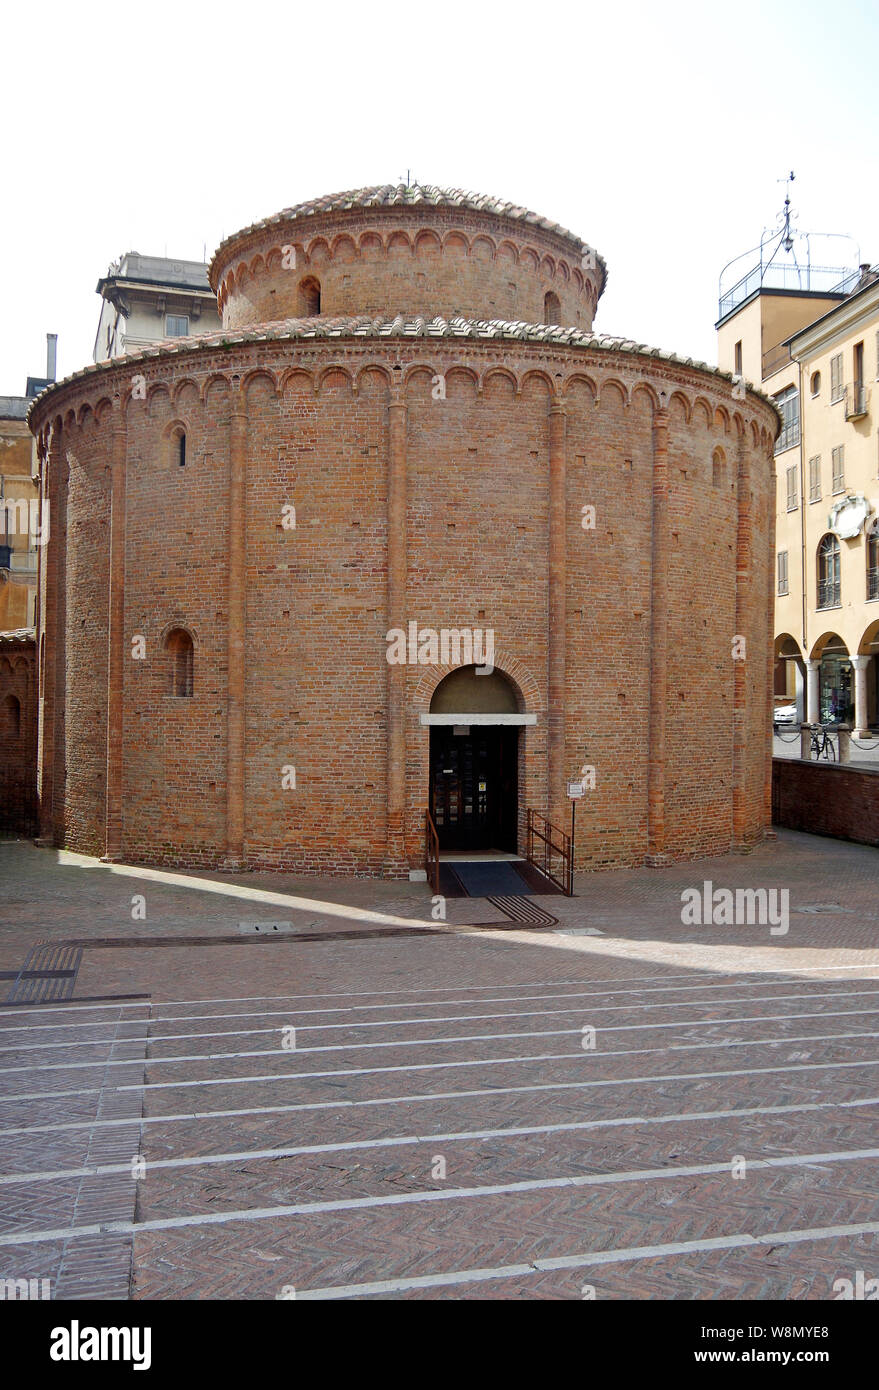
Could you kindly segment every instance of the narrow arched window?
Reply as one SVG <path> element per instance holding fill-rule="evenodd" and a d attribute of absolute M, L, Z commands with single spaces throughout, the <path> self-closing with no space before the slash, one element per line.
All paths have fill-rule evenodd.
<path fill-rule="evenodd" d="M 561 319 L 561 311 L 560 302 L 558 297 L 554 292 L 549 292 L 545 294 L 544 303 L 544 323 L 548 325 L 560 325 Z"/>
<path fill-rule="evenodd" d="M 817 608 L 837 607 L 841 604 L 840 551 L 838 538 L 831 534 L 827 534 L 822 538 L 818 548 L 818 569 L 817 576 L 818 598 Z"/>
<path fill-rule="evenodd" d="M 185 426 L 178 422 L 169 427 L 166 433 L 166 442 L 165 446 L 167 463 L 170 467 L 178 466 L 185 467 L 187 460 L 187 439 Z"/>
<path fill-rule="evenodd" d="M 16 739 L 20 736 L 21 726 L 21 708 L 19 700 L 15 695 L 8 694 L 3 703 L 3 726 L 6 737 L 12 739 Z"/>
<path fill-rule="evenodd" d="M 712 460 L 712 483 L 714 487 L 719 488 L 723 486 L 724 482 L 724 455 L 722 450 L 715 449 Z"/>
<path fill-rule="evenodd" d="M 192 638 L 185 629 L 177 628 L 169 632 L 165 640 L 165 649 L 169 657 L 169 693 L 176 697 L 189 697 L 193 696 L 194 674 L 194 652 Z"/>
<path fill-rule="evenodd" d="M 319 281 L 312 276 L 303 281 L 300 287 L 301 313 L 303 317 L 313 317 L 321 314 L 321 289 Z"/>
<path fill-rule="evenodd" d="M 875 519 L 867 533 L 866 559 L 867 573 L 867 600 L 879 599 L 879 519 Z"/>

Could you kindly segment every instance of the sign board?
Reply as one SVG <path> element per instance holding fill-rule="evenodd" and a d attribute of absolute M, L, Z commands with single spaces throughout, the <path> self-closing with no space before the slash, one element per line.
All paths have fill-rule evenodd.
<path fill-rule="evenodd" d="M 581 798 L 584 794 L 585 790 L 585 784 L 581 781 L 569 781 L 567 784 L 567 797 L 572 800 Z"/>

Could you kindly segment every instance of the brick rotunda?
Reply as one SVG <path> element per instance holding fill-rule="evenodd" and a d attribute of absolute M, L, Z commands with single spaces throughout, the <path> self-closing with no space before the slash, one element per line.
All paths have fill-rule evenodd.
<path fill-rule="evenodd" d="M 578 822 L 576 867 L 619 866 L 728 851 L 760 840 L 769 821 L 775 408 L 708 366 L 591 331 L 607 268 L 586 243 L 540 216 L 492 198 L 425 186 L 368 188 L 292 207 L 223 241 L 210 267 L 224 328 L 87 368 L 46 391 L 31 408 L 51 537 L 41 556 L 39 797 L 42 837 L 74 850 L 134 861 L 206 868 L 241 866 L 401 875 L 423 866 L 425 810 L 432 810 L 442 848 L 523 850 L 529 807 L 567 827 L 566 782 L 588 768 Z"/>

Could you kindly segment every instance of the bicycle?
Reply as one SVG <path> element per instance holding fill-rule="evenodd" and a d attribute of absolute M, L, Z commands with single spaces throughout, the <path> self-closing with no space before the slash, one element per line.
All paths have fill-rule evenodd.
<path fill-rule="evenodd" d="M 813 754 L 817 759 L 824 758 L 828 761 L 836 761 L 835 747 L 828 731 L 828 726 L 820 725 L 812 730 L 810 744 L 810 758 Z"/>

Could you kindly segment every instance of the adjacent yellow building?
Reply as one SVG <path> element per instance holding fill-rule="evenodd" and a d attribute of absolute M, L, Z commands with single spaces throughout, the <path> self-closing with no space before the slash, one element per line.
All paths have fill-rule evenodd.
<path fill-rule="evenodd" d="M 784 423 L 776 445 L 777 495 L 775 644 L 776 664 L 775 704 L 795 703 L 799 721 L 850 724 L 858 735 L 879 724 L 879 438 L 877 423 L 879 368 L 879 270 L 863 264 L 854 272 L 808 265 L 765 265 L 762 261 L 721 296 L 718 336 L 718 366 L 761 387 L 778 404 Z"/>

